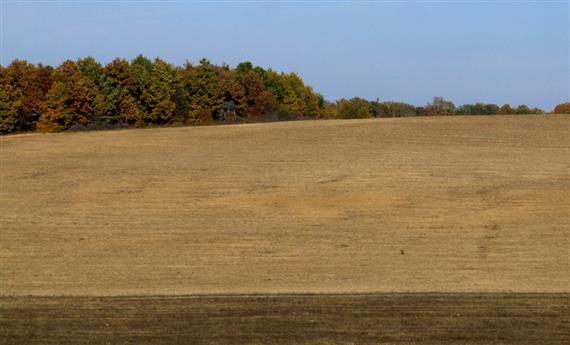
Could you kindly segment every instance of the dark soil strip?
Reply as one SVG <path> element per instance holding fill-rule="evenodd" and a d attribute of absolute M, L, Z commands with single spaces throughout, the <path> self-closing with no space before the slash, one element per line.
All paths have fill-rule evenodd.
<path fill-rule="evenodd" d="M 570 344 L 570 294 L 514 294 L 389 294 L 367 295 L 284 295 L 228 296 L 148 297 L 0 297 L 0 344 L 253 344 L 545 344 Z"/>

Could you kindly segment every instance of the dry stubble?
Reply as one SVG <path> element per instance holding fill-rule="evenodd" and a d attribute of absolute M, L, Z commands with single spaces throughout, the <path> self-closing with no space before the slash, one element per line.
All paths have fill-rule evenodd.
<path fill-rule="evenodd" d="M 177 128 L 1 137 L 1 188 L 0 295 L 96 295 L 311 292 L 569 292 L 569 275 L 570 116 L 497 116 L 301 122 L 189 128 Z"/>

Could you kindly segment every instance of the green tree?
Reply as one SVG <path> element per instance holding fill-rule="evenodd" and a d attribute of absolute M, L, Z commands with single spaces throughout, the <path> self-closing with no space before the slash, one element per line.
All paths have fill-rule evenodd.
<path fill-rule="evenodd" d="M 195 123 L 205 123 L 210 122 L 221 108 L 224 100 L 224 92 L 218 80 L 216 67 L 210 63 L 207 59 L 201 59 L 199 65 L 195 67 L 187 63 L 184 69 L 182 82 L 188 95 L 188 101 L 190 109 L 190 122 Z"/>
<path fill-rule="evenodd" d="M 129 62 L 123 59 L 116 59 L 105 66 L 103 72 L 105 76 L 105 80 L 101 87 L 101 92 L 105 97 L 108 107 L 109 114 L 105 116 L 105 120 L 111 123 L 124 123 L 137 126 L 143 126 L 145 115 L 140 104 L 134 96 L 138 89 L 138 83 L 131 69 Z"/>
<path fill-rule="evenodd" d="M 105 74 L 106 78 L 111 80 L 111 85 L 116 88 L 124 90 L 134 95 L 136 88 L 136 83 L 135 78 L 132 73 L 130 65 L 128 61 L 124 59 L 114 59 L 113 61 L 104 67 L 103 73 Z"/>
<path fill-rule="evenodd" d="M 389 101 L 387 102 L 380 102 L 376 101 L 370 103 L 372 115 L 375 117 L 399 117 L 416 116 L 416 110 L 415 106 L 406 103 Z"/>
<path fill-rule="evenodd" d="M 236 80 L 240 83 L 242 83 L 244 76 L 248 73 L 254 69 L 254 67 L 252 63 L 248 61 L 247 61 L 239 63 L 236 67 L 235 72 Z"/>
<path fill-rule="evenodd" d="M 313 118 L 321 118 L 321 100 L 319 99 L 319 95 L 314 92 L 311 88 L 306 86 L 304 91 L 305 113 L 304 115 Z"/>
<path fill-rule="evenodd" d="M 337 117 L 343 119 L 368 118 L 371 116 L 370 108 L 370 104 L 367 100 L 360 98 L 356 97 L 349 100 L 342 99 L 337 102 Z"/>
<path fill-rule="evenodd" d="M 267 90 L 271 92 L 275 96 L 276 100 L 281 105 L 285 96 L 285 90 L 287 82 L 287 78 L 284 74 L 280 74 L 273 71 L 270 68 L 265 74 L 265 78 L 264 82 Z"/>
<path fill-rule="evenodd" d="M 170 122 L 174 119 L 174 112 L 176 105 L 173 100 L 176 90 L 177 83 L 174 70 L 172 66 L 162 60 L 157 58 L 154 62 L 148 82 L 148 86 L 143 95 L 144 102 L 147 106 L 149 114 L 148 118 L 149 122 L 157 124 L 166 124 Z"/>
<path fill-rule="evenodd" d="M 0 134 L 6 134 L 11 133 L 17 130 L 17 124 L 19 121 L 20 110 L 23 102 L 23 95 L 20 89 L 15 88 L 10 83 L 6 82 L 5 73 L 3 67 L 0 71 Z"/>
<path fill-rule="evenodd" d="M 516 108 L 515 113 L 519 115 L 528 114 L 532 113 L 531 112 L 531 110 L 527 105 L 523 104 L 524 105 L 520 105 Z"/>
<path fill-rule="evenodd" d="M 289 74 L 281 74 L 280 76 L 281 82 L 280 91 L 283 95 L 281 100 L 278 99 L 279 107 L 281 113 L 286 114 L 299 116 L 306 115 L 307 109 L 307 105 L 306 88 L 301 78 L 293 72 Z"/>
<path fill-rule="evenodd" d="M 172 99 L 175 105 L 174 114 L 174 118 L 173 123 L 179 124 L 183 124 L 187 123 L 190 113 L 190 105 L 188 100 L 189 98 L 188 92 L 185 90 L 181 82 L 177 82 L 176 89 Z"/>
<path fill-rule="evenodd" d="M 96 123 L 100 123 L 104 122 L 108 123 L 112 123 L 116 122 L 118 97 L 118 90 L 114 84 L 104 72 L 104 67 L 92 57 L 88 57 L 77 61 L 77 66 L 82 76 L 92 82 L 92 84 L 96 86 L 97 92 L 94 102 L 93 109 L 93 121 Z"/>
<path fill-rule="evenodd" d="M 89 57 L 83 59 L 79 59 L 76 63 L 77 67 L 79 70 L 82 76 L 87 78 L 91 80 L 98 86 L 100 85 L 103 80 L 105 76 L 103 72 L 103 68 L 101 64 L 96 61 L 93 57 L 89 56 Z"/>
<path fill-rule="evenodd" d="M 149 86 L 153 68 L 153 64 L 151 60 L 141 55 L 139 55 L 131 62 L 130 67 L 131 90 L 130 91 L 131 96 L 136 100 L 142 113 L 142 120 L 138 123 L 152 123 L 154 117 L 151 115 L 152 109 L 152 104 L 147 103 L 151 97 L 147 94 L 149 91 Z"/>
<path fill-rule="evenodd" d="M 466 104 L 461 106 L 456 109 L 456 113 L 460 115 L 494 115 L 498 113 L 499 107 L 494 104 L 477 103 L 473 104 Z"/>

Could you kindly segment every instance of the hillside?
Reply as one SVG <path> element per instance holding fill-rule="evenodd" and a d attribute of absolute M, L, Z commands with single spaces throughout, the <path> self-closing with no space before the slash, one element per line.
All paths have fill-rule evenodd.
<path fill-rule="evenodd" d="M 570 116 L 486 116 L 296 122 L 223 126 L 147 129 L 0 137 L 1 190 L 0 295 L 153 295 L 234 293 L 495 292 L 569 292 L 570 201 Z"/>

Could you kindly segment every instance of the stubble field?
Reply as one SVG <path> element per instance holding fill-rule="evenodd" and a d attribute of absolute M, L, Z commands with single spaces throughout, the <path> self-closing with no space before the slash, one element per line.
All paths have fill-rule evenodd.
<path fill-rule="evenodd" d="M 488 116 L 304 122 L 13 136 L 0 138 L 1 189 L 0 306 L 5 335 L 18 319 L 12 308 L 23 304 L 35 311 L 41 301 L 27 296 L 78 296 L 73 303 L 92 303 L 89 296 L 173 296 L 210 294 L 366 294 L 373 299 L 385 293 L 410 293 L 428 298 L 433 295 L 532 296 L 550 299 L 554 306 L 543 325 L 557 321 L 568 330 L 570 219 L 570 116 Z"/>

